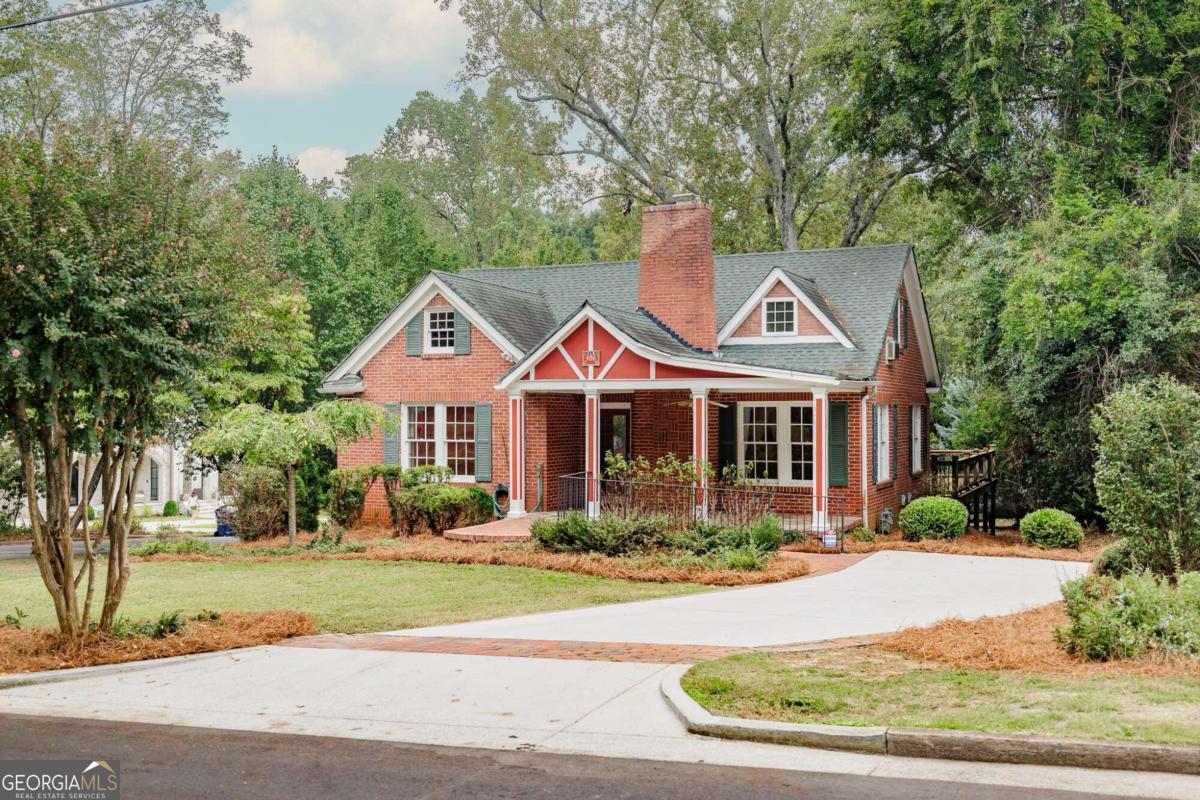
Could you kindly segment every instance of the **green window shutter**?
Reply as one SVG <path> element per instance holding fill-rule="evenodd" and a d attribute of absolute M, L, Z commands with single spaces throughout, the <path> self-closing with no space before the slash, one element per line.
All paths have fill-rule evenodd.
<path fill-rule="evenodd" d="M 900 433 L 897 424 L 898 420 L 897 405 L 893 404 L 888 407 L 889 417 L 890 449 L 890 465 L 891 467 L 889 475 L 891 479 L 895 479 L 897 475 L 897 444 Z"/>
<path fill-rule="evenodd" d="M 872 484 L 878 483 L 878 456 L 879 434 L 879 406 L 872 406 L 872 437 L 871 460 L 871 480 Z"/>
<path fill-rule="evenodd" d="M 725 407 L 718 409 L 718 480 L 724 479 L 726 467 L 737 467 L 737 403 L 728 403 Z"/>
<path fill-rule="evenodd" d="M 493 470 L 492 419 L 492 403 L 482 403 L 475 406 L 474 428 L 475 434 L 475 478 L 477 482 L 491 482 Z"/>
<path fill-rule="evenodd" d="M 454 314 L 454 351 L 456 355 L 467 355 L 471 353 L 471 325 L 463 313 L 455 311 Z"/>
<path fill-rule="evenodd" d="M 423 336 L 422 326 L 424 314 L 419 312 L 406 324 L 406 356 L 420 356 L 422 352 Z"/>
<path fill-rule="evenodd" d="M 385 433 L 383 434 L 382 457 L 382 463 L 390 465 L 400 465 L 400 435 L 398 432 L 394 433 Z M 390 416 L 394 416 L 400 413 L 401 408 L 399 404 L 385 404 L 384 409 Z"/>
<path fill-rule="evenodd" d="M 827 438 L 829 486 L 845 487 L 849 485 L 848 444 L 848 423 L 849 405 L 844 403 L 830 403 Z"/>

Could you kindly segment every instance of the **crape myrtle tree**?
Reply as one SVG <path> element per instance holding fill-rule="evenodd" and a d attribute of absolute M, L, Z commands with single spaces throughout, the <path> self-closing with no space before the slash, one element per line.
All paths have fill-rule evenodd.
<path fill-rule="evenodd" d="M 163 143 L 132 140 L 120 127 L 114 133 L 88 135 L 68 129 L 57 131 L 50 146 L 37 136 L 0 136 L 0 408 L 0 437 L 10 437 L 19 455 L 33 541 L 33 556 L 52 599 L 61 633 L 76 638 L 90 629 L 97 586 L 102 586 L 98 627 L 111 629 L 129 577 L 127 542 L 145 448 L 194 424 L 205 412 L 219 364 L 246 373 L 228 357 L 230 332 L 253 315 L 245 287 L 279 287 L 255 248 L 238 246 L 228 208 L 194 159 Z M 89 531 L 85 500 L 99 488 L 104 511 Z M 307 323 L 301 307 L 278 323 L 300 337 Z M 281 387 L 299 382 L 297 377 L 277 374 L 269 379 Z M 83 558 L 73 554 L 72 541 L 82 532 Z M 107 564 L 97 556 L 104 538 L 110 544 Z M 78 483 L 72 487 L 72 467 L 79 463 Z"/>
<path fill-rule="evenodd" d="M 297 413 L 274 412 L 254 404 L 244 404 L 228 412 L 193 441 L 193 449 L 200 454 L 226 460 L 239 459 L 245 463 L 281 469 L 287 480 L 288 524 L 289 545 L 295 546 L 297 535 L 296 474 L 307 454 L 318 448 L 336 450 L 343 445 L 369 435 L 378 428 L 392 430 L 394 423 L 381 407 L 362 401 L 322 401 L 308 410 Z"/>

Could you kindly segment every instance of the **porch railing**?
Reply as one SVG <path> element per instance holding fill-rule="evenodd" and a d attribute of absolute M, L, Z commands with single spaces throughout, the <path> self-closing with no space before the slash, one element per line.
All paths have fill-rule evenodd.
<path fill-rule="evenodd" d="M 930 493 L 952 497 L 965 504 L 968 509 L 970 527 L 996 534 L 996 509 L 998 480 L 995 448 L 989 447 L 975 450 L 934 450 L 930 452 L 929 489 Z"/>
<path fill-rule="evenodd" d="M 846 498 L 717 485 L 700 488 L 692 484 L 677 484 L 594 478 L 584 472 L 561 476 L 558 481 L 558 517 L 573 511 L 588 513 L 590 500 L 594 505 L 591 510 L 598 516 L 618 516 L 622 517 L 660 515 L 668 517 L 672 528 L 678 530 L 689 528 L 699 519 L 722 525 L 749 526 L 769 514 L 777 518 L 784 530 L 786 543 L 806 542 L 841 551 L 843 534 L 847 526 Z M 832 531 L 833 539 L 825 537 Z"/>

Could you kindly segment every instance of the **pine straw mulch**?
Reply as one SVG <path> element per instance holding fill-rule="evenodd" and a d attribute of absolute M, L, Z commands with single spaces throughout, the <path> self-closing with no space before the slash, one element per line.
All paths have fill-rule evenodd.
<path fill-rule="evenodd" d="M 1069 622 L 1062 601 L 1011 615 L 980 618 L 972 621 L 948 619 L 926 628 L 911 628 L 883 637 L 878 644 L 882 649 L 924 661 L 961 669 L 1055 674 L 1079 677 L 1111 675 L 1131 675 L 1153 677 L 1200 676 L 1200 660 L 1179 656 L 1159 655 L 1145 659 L 1102 662 L 1084 660 L 1070 655 L 1058 645 L 1054 633 L 1055 628 L 1066 626 Z"/>
<path fill-rule="evenodd" d="M 1078 549 L 1057 548 L 1047 549 L 1025 544 L 1017 531 L 1000 531 L 994 536 L 972 530 L 958 540 L 925 540 L 914 542 L 904 541 L 898 531 L 870 542 L 858 542 L 846 537 L 844 543 L 846 553 L 867 553 L 888 550 L 912 551 L 977 556 L 1004 556 L 1080 562 L 1090 562 L 1102 551 L 1116 542 L 1118 538 L 1109 534 L 1089 533 Z"/>
<path fill-rule="evenodd" d="M 275 539 L 229 545 L 231 555 L 222 557 L 197 554 L 162 554 L 131 559 L 135 561 L 164 562 L 277 562 L 323 560 L 414 561 L 450 564 L 477 564 L 522 567 L 581 574 L 604 578 L 643 582 L 670 583 L 691 583 L 714 586 L 740 586 L 770 583 L 802 577 L 810 572 L 810 566 L 805 560 L 793 557 L 777 556 L 761 571 L 744 571 L 707 567 L 697 564 L 664 564 L 653 556 L 631 557 L 610 557 L 594 554 L 557 553 L 540 550 L 528 543 L 455 542 L 436 535 L 415 535 L 377 544 L 360 553 L 337 553 L 304 552 L 285 555 L 239 555 L 236 551 L 259 546 L 278 546 L 280 542 Z"/>
<path fill-rule="evenodd" d="M 182 632 L 159 639 L 139 635 L 123 638 L 93 632 L 77 642 L 65 642 L 56 630 L 48 628 L 20 629 L 0 626 L 0 674 L 19 673 L 111 664 L 256 646 L 274 643 L 287 638 L 317 633 L 316 623 L 305 614 L 288 610 L 254 612 L 226 612 L 217 620 L 189 620 Z"/>

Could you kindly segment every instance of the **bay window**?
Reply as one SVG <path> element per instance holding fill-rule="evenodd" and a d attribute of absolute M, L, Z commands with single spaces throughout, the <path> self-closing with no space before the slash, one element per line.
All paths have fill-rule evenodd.
<path fill-rule="evenodd" d="M 786 403 L 739 403 L 738 450 L 738 467 L 750 479 L 782 484 L 801 485 L 811 484 L 814 478 L 814 424 L 812 402 Z"/>

